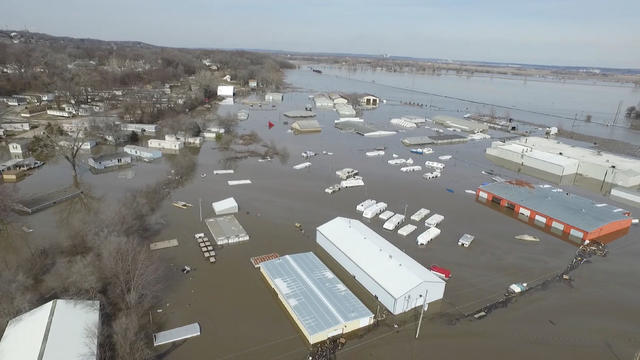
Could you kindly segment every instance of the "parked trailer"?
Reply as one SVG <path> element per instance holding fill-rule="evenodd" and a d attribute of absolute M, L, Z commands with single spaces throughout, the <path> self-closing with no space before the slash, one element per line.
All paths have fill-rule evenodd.
<path fill-rule="evenodd" d="M 474 240 L 475 236 L 469 234 L 465 234 L 459 239 L 458 244 L 460 246 L 469 247 L 473 240 Z"/>
<path fill-rule="evenodd" d="M 380 213 L 379 218 L 386 221 L 387 220 L 391 218 L 395 213 L 391 211 L 387 210 L 388 211 L 384 211 L 381 215 Z"/>
<path fill-rule="evenodd" d="M 393 165 L 397 165 L 404 164 L 408 161 L 406 159 L 398 158 L 394 159 L 388 160 L 388 164 Z"/>
<path fill-rule="evenodd" d="M 362 212 L 368 208 L 376 204 L 376 200 L 370 199 L 368 199 L 364 201 L 356 206 L 356 210 L 359 212 Z"/>
<path fill-rule="evenodd" d="M 439 162 L 427 161 L 425 163 L 426 168 L 427 167 L 429 167 L 434 168 L 440 170 L 444 169 L 445 165 L 445 164 Z"/>
<path fill-rule="evenodd" d="M 396 214 L 387 220 L 383 226 L 383 228 L 387 230 L 394 231 L 396 227 L 405 221 L 405 216 L 401 214 Z"/>
<path fill-rule="evenodd" d="M 427 215 L 431 212 L 430 210 L 423 208 L 421 208 L 421 209 L 417 211 L 411 216 L 411 220 L 416 221 L 416 222 L 420 221 Z"/>
<path fill-rule="evenodd" d="M 446 281 L 450 279 L 451 277 L 451 271 L 447 269 L 440 267 L 436 265 L 431 265 L 429 269 L 433 274 L 437 276 Z"/>
<path fill-rule="evenodd" d="M 407 224 L 398 230 L 398 234 L 405 237 L 409 235 L 418 228 L 416 226 L 412 224 Z"/>
<path fill-rule="evenodd" d="M 363 211 L 363 217 L 369 219 L 370 219 L 383 212 L 387 208 L 387 204 L 383 202 L 379 202 L 374 205 L 368 208 Z"/>
<path fill-rule="evenodd" d="M 441 230 L 437 228 L 433 227 L 431 227 L 417 237 L 417 244 L 420 245 L 425 245 L 438 236 L 441 232 Z"/>
<path fill-rule="evenodd" d="M 436 226 L 444 220 L 444 216 L 443 216 L 439 214 L 434 214 L 425 221 L 425 226 L 431 227 L 435 227 Z"/>
<path fill-rule="evenodd" d="M 370 151 L 365 153 L 365 154 L 367 157 L 371 157 L 384 156 L 385 155 L 385 151 L 381 150 L 378 150 L 374 151 Z"/>
<path fill-rule="evenodd" d="M 441 176 L 441 172 L 436 170 L 432 172 L 423 174 L 423 178 L 428 180 L 429 179 L 439 178 Z"/>
<path fill-rule="evenodd" d="M 402 167 L 400 170 L 403 172 L 413 172 L 422 171 L 422 167 L 420 166 L 409 166 L 405 167 Z"/>

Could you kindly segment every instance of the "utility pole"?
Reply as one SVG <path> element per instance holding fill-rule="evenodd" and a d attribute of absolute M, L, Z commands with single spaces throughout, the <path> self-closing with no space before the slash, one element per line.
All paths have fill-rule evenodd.
<path fill-rule="evenodd" d="M 428 289 L 425 290 L 424 300 L 423 307 L 422 305 L 420 316 L 418 325 L 415 338 L 417 339 L 419 336 L 419 335 L 421 324 L 422 321 L 425 308 L 427 305 L 427 301 L 426 303 L 427 297 Z"/>
<path fill-rule="evenodd" d="M 202 222 L 202 211 L 201 202 L 201 198 L 199 198 L 199 208 L 200 218 L 200 222 Z"/>

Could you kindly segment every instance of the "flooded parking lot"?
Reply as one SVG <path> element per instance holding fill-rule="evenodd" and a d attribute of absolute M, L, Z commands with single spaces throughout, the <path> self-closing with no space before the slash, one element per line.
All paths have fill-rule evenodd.
<path fill-rule="evenodd" d="M 423 265 L 437 264 L 452 270 L 443 301 L 429 309 L 418 340 L 414 339 L 419 312 L 413 312 L 401 319 L 391 319 L 350 339 L 337 358 L 352 359 L 424 358 L 428 356 L 537 359 L 543 356 L 554 358 L 630 358 L 640 347 L 636 293 L 640 285 L 635 268 L 640 251 L 637 226 L 609 244 L 609 257 L 596 257 L 572 274 L 574 282 L 554 282 L 538 291 L 528 293 L 482 320 L 451 323 L 450 319 L 474 310 L 501 297 L 509 283 L 539 281 L 563 270 L 575 254 L 576 245 L 476 201 L 475 195 L 465 193 L 492 179 L 480 171 L 491 169 L 505 179 L 519 178 L 536 184 L 541 181 L 497 167 L 483 155 L 491 140 L 472 141 L 465 144 L 433 146 L 433 155 L 413 155 L 399 140 L 406 136 L 434 135 L 433 130 L 420 128 L 377 139 L 341 132 L 332 125 L 338 114 L 331 110 L 314 109 L 323 132 L 309 135 L 292 135 L 283 112 L 303 109 L 316 90 L 337 90 L 324 80 L 315 88 L 309 71 L 299 70 L 289 73 L 289 82 L 298 89 L 285 94 L 284 102 L 274 108 L 254 109 L 244 105 L 221 106 L 218 112 L 235 114 L 239 109 L 249 109 L 249 119 L 238 123 L 237 133 L 256 132 L 264 142 L 286 148 L 290 156 L 285 163 L 277 159 L 261 162 L 255 157 L 231 161 L 234 151 L 221 151 L 215 141 L 206 141 L 200 150 L 184 149 L 198 162 L 193 176 L 157 209 L 159 230 L 149 238 L 150 242 L 178 238 L 180 246 L 157 251 L 168 271 L 162 304 L 149 317 L 162 330 L 199 321 L 203 335 L 179 344 L 157 348 L 168 359 L 303 359 L 310 349 L 276 296 L 249 261 L 249 257 L 276 252 L 282 255 L 313 250 L 374 313 L 377 303 L 315 244 L 315 228 L 339 215 L 359 219 Z M 166 178 L 168 170 L 184 158 L 168 154 L 154 163 L 138 162 L 128 169 L 97 175 L 83 171 L 79 179 L 88 194 L 84 204 L 74 200 L 19 220 L 35 230 L 4 246 L 3 251 L 28 251 L 51 241 L 66 241 L 74 213 L 86 206 L 107 206 L 127 196 L 127 192 Z M 382 229 L 382 219 L 364 221 L 354 207 L 368 197 L 388 203 L 391 211 L 410 214 L 423 207 L 445 216 L 441 235 L 424 248 L 415 244 L 418 231 L 406 238 Z M 202 219 L 214 216 L 211 203 L 232 196 L 240 204 L 236 216 L 249 235 L 251 240 L 217 249 L 217 264 L 206 263 L 192 234 L 208 231 Z M 24 196 L 71 183 L 69 164 L 62 161 L 48 164 L 15 186 Z M 419 165 L 443 155 L 451 155 L 440 178 L 424 181 L 423 172 L 405 173 L 386 163 L 394 153 L 405 159 L 410 157 Z M 363 113 L 365 121 L 381 130 L 399 130 L 388 123 L 391 116 L 428 115 L 414 107 L 388 104 Z M 358 169 L 366 186 L 342 190 L 329 196 L 323 189 L 339 181 L 334 172 L 346 167 Z M 563 189 L 611 204 L 608 198 L 566 185 Z M 457 247 L 457 241 L 464 232 L 477 236 L 470 248 Z M 385 146 L 386 156 L 367 158 L 364 152 Z M 518 234 L 531 234 L 542 239 L 538 243 L 513 239 Z M 171 205 L 171 200 L 185 201 L 195 206 L 183 210 Z M 251 179 L 251 184 L 228 186 L 227 180 Z M 212 170 L 234 168 L 234 174 L 214 175 Z M 313 165 L 298 171 L 291 166 L 307 160 Z M 320 155 L 305 160 L 299 155 L 306 149 Z M 194 269 L 187 275 L 179 270 L 186 264 Z M 509 135 L 490 131 L 493 139 Z M 304 232 L 293 226 L 299 222 Z M 640 209 L 629 208 L 636 215 Z"/>

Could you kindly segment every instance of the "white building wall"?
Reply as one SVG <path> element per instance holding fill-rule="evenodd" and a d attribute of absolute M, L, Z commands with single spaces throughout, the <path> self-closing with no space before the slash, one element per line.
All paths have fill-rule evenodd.
<path fill-rule="evenodd" d="M 390 311 L 396 314 L 396 299 L 383 288 L 379 284 L 360 268 L 345 254 L 339 249 L 320 232 L 317 230 L 316 241 L 330 255 L 350 274 L 364 287 L 373 295 Z"/>

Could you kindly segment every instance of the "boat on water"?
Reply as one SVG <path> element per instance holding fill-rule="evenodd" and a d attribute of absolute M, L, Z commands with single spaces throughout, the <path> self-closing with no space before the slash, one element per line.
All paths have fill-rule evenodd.
<path fill-rule="evenodd" d="M 179 208 L 185 209 L 189 207 L 192 207 L 192 204 L 187 203 L 182 201 L 175 201 L 171 204 Z"/>
<path fill-rule="evenodd" d="M 531 241 L 536 242 L 540 241 L 540 237 L 539 239 L 538 237 L 526 234 L 522 234 L 524 235 L 519 235 L 515 236 L 516 239 L 526 241 Z"/>

